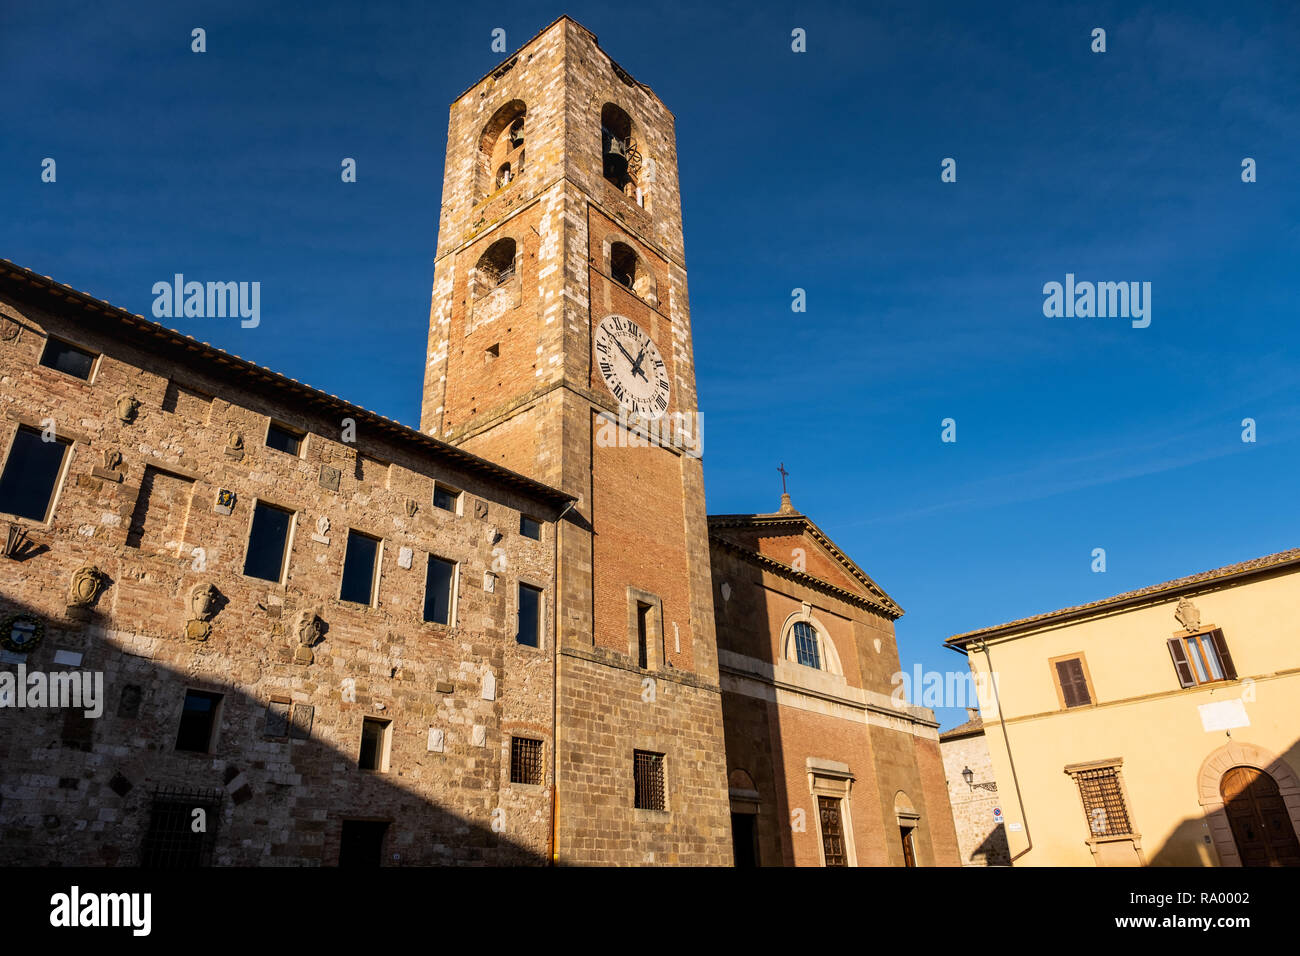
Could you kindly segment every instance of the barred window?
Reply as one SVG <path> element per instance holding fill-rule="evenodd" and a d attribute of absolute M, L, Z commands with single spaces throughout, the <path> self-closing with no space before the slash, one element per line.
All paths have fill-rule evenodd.
<path fill-rule="evenodd" d="M 793 625 L 797 663 L 817 669 L 821 669 L 820 654 L 817 634 L 812 625 L 806 622 L 799 622 Z"/>
<path fill-rule="evenodd" d="M 1086 820 L 1092 837 L 1115 837 L 1132 835 L 1132 829 L 1120 780 L 1118 766 L 1104 766 L 1070 771 L 1079 788 Z"/>
<path fill-rule="evenodd" d="M 222 806 L 222 790 L 191 790 L 175 788 L 160 788 L 152 796 L 149 822 L 141 850 L 141 866 L 149 868 L 184 868 L 210 865 Z M 193 828 L 194 810 L 204 810 L 205 828 L 197 833 Z"/>
<path fill-rule="evenodd" d="M 543 785 L 543 742 L 539 739 L 512 737 L 511 746 L 511 771 L 510 782 L 514 784 Z"/>
<path fill-rule="evenodd" d="M 666 810 L 664 768 L 664 754 L 635 750 L 634 751 L 635 808 L 640 809 L 662 811 Z"/>

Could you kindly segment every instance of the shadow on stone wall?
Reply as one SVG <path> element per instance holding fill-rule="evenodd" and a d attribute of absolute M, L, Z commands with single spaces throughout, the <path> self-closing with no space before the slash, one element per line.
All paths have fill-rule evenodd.
<path fill-rule="evenodd" d="M 1290 772 L 1290 780 L 1271 777 L 1260 781 L 1253 794 L 1242 793 L 1222 805 L 1227 817 L 1236 819 L 1236 825 L 1230 825 L 1231 839 L 1244 866 L 1300 866 L 1300 837 L 1294 821 L 1300 814 L 1300 793 L 1295 786 L 1300 774 L 1300 740 L 1296 740 L 1279 759 Z M 1148 858 L 1148 866 L 1201 866 L 1236 865 L 1236 859 L 1221 860 L 1211 820 L 1207 815 L 1181 821 L 1170 836 Z M 1187 785 L 1196 793 L 1198 786 L 1197 769 L 1188 774 Z"/>
<path fill-rule="evenodd" d="M 497 803 L 497 789 L 449 772 L 435 753 L 415 768 L 393 767 L 385 774 L 359 771 L 357 754 L 328 746 L 313 730 L 307 739 L 274 739 L 263 737 L 268 704 L 202 670 L 182 674 L 107 641 L 97 624 L 78 627 L 7 600 L 0 600 L 0 619 L 26 613 L 46 623 L 43 641 L 24 657 L 28 672 L 104 672 L 103 714 L 94 720 L 78 709 L 0 707 L 0 866 L 138 866 L 147 861 L 146 836 L 154 861 L 191 866 L 197 859 L 216 865 L 334 866 L 339 864 L 344 821 L 369 821 L 381 826 L 353 831 L 362 840 L 350 844 L 350 865 L 542 865 L 546 854 L 510 839 L 508 819 L 502 833 L 421 797 L 410 783 L 418 775 L 448 774 L 442 784 L 489 822 Z M 174 749 L 186 688 L 223 694 L 211 753 L 186 753 Z M 56 649 L 84 654 L 80 668 L 53 662 Z M 150 832 L 150 819 L 170 816 L 175 826 L 171 833 Z M 192 833 L 193 809 L 207 808 L 206 833 Z M 482 751 L 497 773 L 494 747 Z M 17 673 L 16 663 L 0 663 L 0 672 Z"/>

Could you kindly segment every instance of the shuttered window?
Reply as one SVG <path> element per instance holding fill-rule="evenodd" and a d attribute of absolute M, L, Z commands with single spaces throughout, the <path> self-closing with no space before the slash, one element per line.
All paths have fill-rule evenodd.
<path fill-rule="evenodd" d="M 1058 683 L 1065 708 L 1091 705 L 1093 702 L 1081 656 L 1055 661 L 1055 669 Z"/>
<path fill-rule="evenodd" d="M 1167 643 L 1180 685 L 1185 688 L 1220 681 L 1236 679 L 1237 673 L 1221 629 L 1207 632 L 1184 635 L 1169 639 Z"/>

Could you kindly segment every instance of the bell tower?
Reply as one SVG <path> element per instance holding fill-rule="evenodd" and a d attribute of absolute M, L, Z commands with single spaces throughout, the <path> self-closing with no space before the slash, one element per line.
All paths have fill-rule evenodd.
<path fill-rule="evenodd" d="M 580 497 L 558 529 L 558 594 L 546 596 L 557 623 L 557 743 L 548 759 L 556 797 L 556 862 L 730 864 L 732 854 L 718 665 L 673 116 L 655 94 L 612 60 L 585 28 L 565 16 L 546 28 L 451 104 L 422 409 L 422 431 Z"/>

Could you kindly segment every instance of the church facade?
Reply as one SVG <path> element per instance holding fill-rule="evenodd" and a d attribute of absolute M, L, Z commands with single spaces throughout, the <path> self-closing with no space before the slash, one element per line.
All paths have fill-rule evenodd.
<path fill-rule="evenodd" d="M 803 535 L 821 570 L 791 575 L 770 565 L 767 521 L 706 518 L 673 115 L 604 52 L 585 28 L 562 17 L 452 103 L 420 426 L 413 430 L 7 262 L 0 262 L 0 519 L 9 528 L 0 569 L 0 674 L 22 698 L 0 710 L 0 863 L 391 865 L 484 864 L 944 864 L 956 861 L 932 713 L 888 702 L 888 675 L 899 670 L 892 622 L 902 611 L 809 521 L 783 512 L 777 543 Z M 776 579 L 813 628 L 824 669 L 785 649 L 794 625 L 759 610 Z M 71 706 L 55 694 L 98 681 L 103 691 Z M 48 691 L 40 703 L 25 696 L 30 674 Z M 831 727 L 836 746 L 805 746 Z"/>

